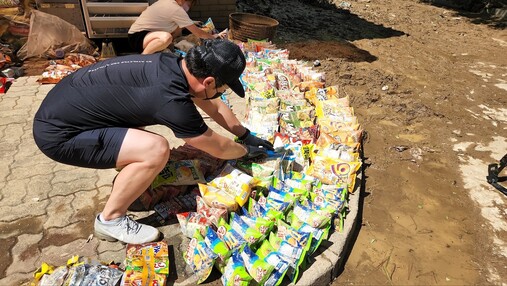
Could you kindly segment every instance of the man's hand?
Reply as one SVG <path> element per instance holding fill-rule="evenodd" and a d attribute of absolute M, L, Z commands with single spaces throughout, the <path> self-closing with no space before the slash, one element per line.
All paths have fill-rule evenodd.
<path fill-rule="evenodd" d="M 247 150 L 247 154 L 242 157 L 242 159 L 247 160 L 255 160 L 262 159 L 268 157 L 268 156 L 267 152 L 265 148 L 252 146 L 246 145 Z"/>
<path fill-rule="evenodd" d="M 262 147 L 266 150 L 274 151 L 273 144 L 268 141 L 255 136 L 251 134 L 249 130 L 247 128 L 247 132 L 244 135 L 239 138 L 238 139 L 248 146 L 258 147 Z"/>
<path fill-rule="evenodd" d="M 219 33 L 214 35 L 215 38 L 218 39 L 226 39 L 228 35 L 228 29 L 225 29 L 225 30 Z"/>

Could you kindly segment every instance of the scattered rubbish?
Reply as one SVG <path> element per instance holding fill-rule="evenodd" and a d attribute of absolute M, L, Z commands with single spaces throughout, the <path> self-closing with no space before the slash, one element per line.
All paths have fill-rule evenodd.
<path fill-rule="evenodd" d="M 350 2 L 346 2 L 345 1 L 341 2 L 338 6 L 341 8 L 342 8 L 346 9 L 351 8 L 351 4 Z"/>
<path fill-rule="evenodd" d="M 410 153 L 414 159 L 414 160 L 418 160 L 418 161 L 422 160 L 422 156 L 423 152 L 421 148 L 412 148 L 410 151 Z"/>
<path fill-rule="evenodd" d="M 410 147 L 402 145 L 398 145 L 400 146 L 393 146 L 392 148 L 399 152 L 402 152 L 408 149 L 410 149 Z"/>
<path fill-rule="evenodd" d="M 319 60 L 315 60 L 313 64 L 315 68 L 316 67 L 321 66 L 321 64 Z"/>
<path fill-rule="evenodd" d="M 114 49 L 113 44 L 110 40 L 107 39 L 102 42 L 101 56 L 100 54 L 101 59 L 102 58 L 111 58 L 116 56 L 116 54 Z"/>
<path fill-rule="evenodd" d="M 384 85 L 381 89 L 383 90 L 381 91 L 386 91 L 390 88 L 389 87 L 388 85 Z"/>
<path fill-rule="evenodd" d="M 506 188 L 498 183 L 501 182 L 507 181 L 507 176 L 499 177 L 499 175 L 502 171 L 507 165 L 507 154 L 506 153 L 501 159 L 499 164 L 495 163 L 491 164 L 488 165 L 488 171 L 487 182 L 497 189 L 499 191 L 505 195 L 507 196 L 507 188 Z"/>

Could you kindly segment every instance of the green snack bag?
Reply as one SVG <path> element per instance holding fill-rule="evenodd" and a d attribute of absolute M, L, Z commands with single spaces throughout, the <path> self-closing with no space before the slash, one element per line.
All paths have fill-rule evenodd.
<path fill-rule="evenodd" d="M 312 234 L 298 232 L 296 229 L 287 224 L 281 220 L 279 220 L 277 226 L 278 228 L 276 234 L 277 237 L 295 247 L 303 247 L 307 252 L 310 247 L 310 243 L 312 238 Z M 271 245 L 275 246 L 274 244 Z"/>
<path fill-rule="evenodd" d="M 229 249 L 233 251 L 239 249 L 242 245 L 247 243 L 245 239 L 228 224 L 227 223 L 223 218 L 219 218 L 217 231 L 216 232 L 219 238 L 223 240 L 226 244 Z"/>
<path fill-rule="evenodd" d="M 274 268 L 274 266 L 266 262 L 263 257 L 258 256 L 251 250 L 249 246 L 245 245 L 240 253 L 246 268 L 248 272 L 256 282 L 262 285 L 269 277 Z"/>
<path fill-rule="evenodd" d="M 198 284 L 202 283 L 208 278 L 212 271 L 215 260 L 217 256 L 207 245 L 203 238 L 200 234 L 197 229 L 193 237 L 190 241 L 188 246 L 186 250 L 183 254 L 185 262 L 191 267 L 194 273 L 198 278 Z"/>
<path fill-rule="evenodd" d="M 269 241 L 270 240 L 263 240 L 262 244 L 259 247 L 256 252 L 257 255 L 265 257 L 270 253 L 273 252 L 277 251 L 276 250 L 271 244 Z"/>
<path fill-rule="evenodd" d="M 311 233 L 312 235 L 312 239 L 310 247 L 307 253 L 311 255 L 317 250 L 323 240 L 328 238 L 331 226 L 330 222 L 325 228 L 319 229 L 315 228 L 305 223 L 304 222 L 298 230 L 300 232 L 307 233 Z"/>
<path fill-rule="evenodd" d="M 235 251 L 231 256 L 226 265 L 223 274 L 221 278 L 222 284 L 225 286 L 248 286 L 253 279 L 249 274 L 246 269 L 244 265 L 243 259 L 241 257 L 239 252 Z"/>
<path fill-rule="evenodd" d="M 223 273 L 225 265 L 227 260 L 231 254 L 230 250 L 226 244 L 217 234 L 212 228 L 208 226 L 205 231 L 205 237 L 204 239 L 208 247 L 219 257 L 215 260 L 215 264 L 219 270 L 219 271 Z"/>
<path fill-rule="evenodd" d="M 247 224 L 240 216 L 235 213 L 231 213 L 231 228 L 233 229 L 243 237 L 247 242 L 247 243 L 251 245 L 257 243 L 263 236 L 263 234 L 259 232 L 256 228 Z"/>
<path fill-rule="evenodd" d="M 282 241 L 278 250 L 281 255 L 282 259 L 289 263 L 291 269 L 289 272 L 289 276 L 292 282 L 295 283 L 299 277 L 299 272 L 301 264 L 304 262 L 307 253 L 306 249 L 301 246 L 294 246 L 285 241 Z"/>
<path fill-rule="evenodd" d="M 241 217 L 245 223 L 259 231 L 264 237 L 267 236 L 273 227 L 274 223 L 274 221 L 260 217 L 254 217 L 246 215 L 241 216 Z"/>
<path fill-rule="evenodd" d="M 329 224 L 330 220 L 330 216 L 324 213 L 313 210 L 303 205 L 298 202 L 297 201 L 293 209 L 292 215 L 290 220 L 291 226 L 295 228 L 295 229 L 299 229 L 302 225 L 303 222 L 317 229 L 322 228 Z"/>

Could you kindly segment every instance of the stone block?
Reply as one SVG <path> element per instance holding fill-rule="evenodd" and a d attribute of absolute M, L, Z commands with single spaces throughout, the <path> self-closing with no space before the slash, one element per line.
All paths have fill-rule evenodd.
<path fill-rule="evenodd" d="M 30 269 L 37 269 L 38 265 L 36 265 L 37 259 L 41 254 L 37 244 L 42 238 L 42 233 L 37 234 L 24 234 L 17 236 L 18 240 L 17 244 L 13 247 L 11 251 L 12 255 L 12 262 L 6 271 L 7 277 L 16 273 L 21 273 L 26 272 Z"/>

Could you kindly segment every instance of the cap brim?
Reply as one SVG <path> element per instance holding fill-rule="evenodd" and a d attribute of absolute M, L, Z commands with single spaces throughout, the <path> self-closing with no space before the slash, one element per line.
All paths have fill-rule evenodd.
<path fill-rule="evenodd" d="M 227 86 L 240 97 L 243 98 L 244 98 L 245 94 L 245 91 L 242 84 L 241 83 L 239 79 L 237 79 L 229 83 L 227 83 Z"/>

